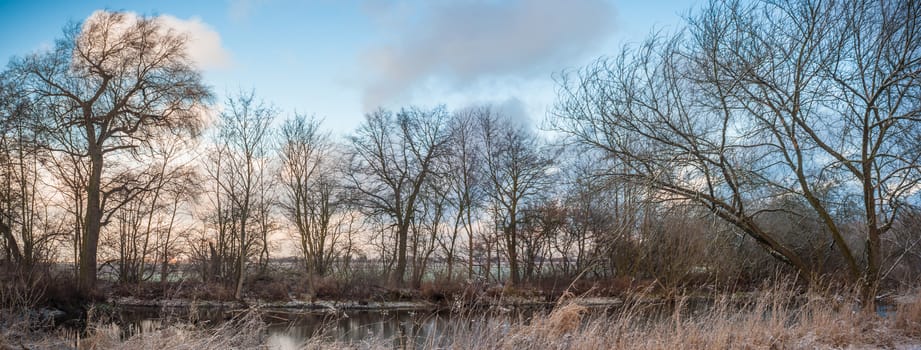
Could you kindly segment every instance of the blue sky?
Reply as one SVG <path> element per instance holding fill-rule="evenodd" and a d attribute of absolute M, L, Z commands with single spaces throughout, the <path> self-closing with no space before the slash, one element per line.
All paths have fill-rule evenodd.
<path fill-rule="evenodd" d="M 345 135 L 359 124 L 364 113 L 379 106 L 391 108 L 413 104 L 428 106 L 445 103 L 450 109 L 487 102 L 512 115 L 539 123 L 554 100 L 553 73 L 580 66 L 601 55 L 616 53 L 621 44 L 640 42 L 654 29 L 675 29 L 681 24 L 681 15 L 702 2 L 693 0 L 636 1 L 592 0 L 520 0 L 398 1 L 376 0 L 357 1 L 333 0 L 296 1 L 280 0 L 184 1 L 14 1 L 0 0 L 0 60 L 50 47 L 68 21 L 82 21 L 97 10 L 122 10 L 144 15 L 170 17 L 173 24 L 192 33 L 195 53 L 203 69 L 205 80 L 219 96 L 241 89 L 255 88 L 257 95 L 278 107 L 284 116 L 296 111 L 325 118 L 325 126 L 337 135 Z"/>

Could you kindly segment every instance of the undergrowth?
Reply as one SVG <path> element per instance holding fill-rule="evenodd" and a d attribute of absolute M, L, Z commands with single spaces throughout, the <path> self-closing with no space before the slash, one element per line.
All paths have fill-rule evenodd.
<path fill-rule="evenodd" d="M 148 324 L 126 336 L 123 329 L 111 323 L 94 322 L 81 334 L 71 331 L 38 332 L 30 335 L 30 330 L 8 312 L 4 313 L 4 325 L 0 340 L 0 348 L 171 349 L 241 349 L 245 348 L 354 349 L 427 348 L 450 349 L 792 349 L 837 348 L 906 348 L 921 344 L 921 300 L 916 293 L 906 296 L 893 312 L 883 315 L 864 311 L 857 303 L 856 294 L 835 292 L 831 288 L 803 290 L 789 283 L 780 283 L 753 294 L 717 294 L 706 298 L 684 295 L 668 300 L 654 299 L 640 291 L 626 295 L 622 304 L 607 310 L 590 309 L 580 297 L 565 292 L 552 310 L 527 318 L 515 317 L 499 313 L 461 312 L 454 315 L 452 320 L 423 338 L 377 336 L 359 341 L 344 342 L 322 332 L 300 343 L 271 336 L 260 310 L 250 310 L 228 322 L 210 326 L 197 325 L 192 322 L 170 322 Z"/>

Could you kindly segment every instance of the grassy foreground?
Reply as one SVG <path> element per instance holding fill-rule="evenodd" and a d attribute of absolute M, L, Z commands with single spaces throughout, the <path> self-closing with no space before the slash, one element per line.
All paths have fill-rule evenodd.
<path fill-rule="evenodd" d="M 342 343 L 320 334 L 301 344 L 283 344 L 269 334 L 260 311 L 252 310 L 233 320 L 210 328 L 197 327 L 188 322 L 144 326 L 133 336 L 123 338 L 117 325 L 95 321 L 82 336 L 73 331 L 61 330 L 42 331 L 23 316 L 7 311 L 3 314 L 0 349 L 70 348 L 89 349 L 244 349 L 253 348 L 344 349 L 433 348 L 448 349 L 731 349 L 918 348 L 921 344 L 921 296 L 904 297 L 888 315 L 861 312 L 853 296 L 820 291 L 800 292 L 788 285 L 782 284 L 754 294 L 739 295 L 719 294 L 705 298 L 682 296 L 654 303 L 643 293 L 630 294 L 622 306 L 608 312 L 590 311 L 580 303 L 582 299 L 570 296 L 564 298 L 550 311 L 527 320 L 484 316 L 471 312 L 425 339 L 373 338 L 354 343 Z"/>

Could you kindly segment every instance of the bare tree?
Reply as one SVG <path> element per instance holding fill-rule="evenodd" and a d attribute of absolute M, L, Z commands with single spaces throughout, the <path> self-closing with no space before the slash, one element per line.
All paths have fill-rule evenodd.
<path fill-rule="evenodd" d="M 561 158 L 561 200 L 566 212 L 566 217 L 561 229 L 563 231 L 556 243 L 556 248 L 560 253 L 566 267 L 572 266 L 581 272 L 596 264 L 602 272 L 612 272 L 618 270 L 613 260 L 615 254 L 611 250 L 632 232 L 634 215 L 633 211 L 627 209 L 636 207 L 628 188 L 608 179 L 604 175 L 609 162 L 598 152 L 582 147 L 566 147 Z"/>
<path fill-rule="evenodd" d="M 3 257 L 14 265 L 28 270 L 35 264 L 47 256 L 52 237 L 46 232 L 41 232 L 37 229 L 42 200 L 37 195 L 40 172 L 40 162 L 44 155 L 34 141 L 34 134 L 31 130 L 29 120 L 36 112 L 27 98 L 21 94 L 15 84 L 4 77 L 0 75 L 0 239 Z"/>
<path fill-rule="evenodd" d="M 85 231 L 84 219 L 86 186 L 89 165 L 83 158 L 64 153 L 52 153 L 47 158 L 47 167 L 53 178 L 47 185 L 56 190 L 64 198 L 53 199 L 52 204 L 66 213 L 65 221 L 69 227 L 67 231 L 70 238 L 71 256 L 73 264 L 74 278 L 78 278 L 80 259 L 82 255 L 82 238 Z"/>
<path fill-rule="evenodd" d="M 112 250 L 112 259 L 116 262 L 120 282 L 135 283 L 148 280 L 154 276 L 154 262 L 160 261 L 162 269 L 166 270 L 171 248 L 177 238 L 173 231 L 180 206 L 192 200 L 198 192 L 193 185 L 196 181 L 197 175 L 186 159 L 191 155 L 186 151 L 191 144 L 174 135 L 161 135 L 149 141 L 151 146 L 143 152 L 138 152 L 136 159 L 131 159 L 146 166 L 132 165 L 136 172 L 126 172 L 131 178 L 147 182 L 147 191 L 137 194 L 133 199 L 128 201 L 113 218 L 114 227 L 104 231 L 103 235 L 113 236 L 102 244 L 108 244 Z M 161 271 L 161 279 L 167 278 L 165 271 Z"/>
<path fill-rule="evenodd" d="M 666 198 L 697 202 L 753 238 L 770 253 L 811 279 L 817 271 L 802 254 L 758 218 L 783 209 L 770 205 L 783 197 L 798 198 L 817 214 L 825 229 L 807 234 L 828 235 L 854 284 L 862 280 L 865 306 L 872 306 L 880 274 L 880 237 L 886 233 L 919 184 L 919 145 L 921 113 L 919 74 L 921 70 L 921 8 L 913 1 L 844 0 L 823 2 L 793 1 L 742 3 L 717 0 L 689 19 L 688 31 L 668 38 L 655 37 L 637 49 L 627 48 L 618 57 L 603 59 L 581 71 L 576 79 L 564 75 L 561 100 L 556 111 L 558 129 L 617 158 L 624 167 L 613 172 L 622 180 L 655 189 Z M 845 223 L 860 220 L 864 244 L 848 244 Z M 859 203 L 860 213 L 853 217 L 847 203 Z"/>
<path fill-rule="evenodd" d="M 145 192 L 130 198 L 114 197 L 126 203 L 112 218 L 112 223 L 103 229 L 99 255 L 105 259 L 105 249 L 107 245 L 112 247 L 112 261 L 106 261 L 103 266 L 115 261 L 119 283 L 138 283 L 148 278 L 153 272 L 149 269 L 148 263 L 154 250 L 150 232 L 144 229 L 145 218 L 154 217 L 157 209 L 149 204 L 153 191 Z M 144 172 L 129 172 L 127 176 L 144 181 L 155 182 L 155 174 Z"/>
<path fill-rule="evenodd" d="M 476 224 L 483 198 L 482 187 L 482 181 L 477 180 L 481 174 L 479 142 L 477 124 L 477 120 L 481 114 L 488 113 L 488 108 L 470 108 L 455 113 L 449 125 L 450 135 L 448 143 L 448 155 L 442 163 L 446 166 L 445 174 L 449 188 L 450 204 L 454 213 L 453 224 L 450 238 L 440 244 L 446 252 L 448 269 L 447 273 L 449 277 L 453 277 L 453 267 L 455 260 L 455 246 L 462 228 L 467 241 L 467 276 L 471 281 L 474 277 L 476 230 Z"/>
<path fill-rule="evenodd" d="M 411 257 L 412 269 L 411 280 L 413 288 L 419 288 L 421 284 L 437 246 L 444 222 L 448 199 L 448 188 L 444 174 L 434 171 L 426 182 L 419 199 L 418 211 L 412 223 L 410 240 L 411 246 Z"/>
<path fill-rule="evenodd" d="M 36 122 L 49 149 L 88 160 L 88 169 L 78 283 L 83 292 L 91 291 L 95 288 L 97 248 L 101 229 L 122 204 L 114 201 L 115 193 L 132 193 L 135 189 L 120 185 L 107 186 L 107 179 L 117 178 L 117 174 L 110 174 L 105 160 L 124 153 L 130 153 L 145 145 L 150 135 L 166 130 L 177 132 L 195 132 L 199 123 L 199 106 L 211 96 L 209 90 L 201 81 L 200 75 L 186 53 L 184 37 L 167 29 L 156 19 L 133 17 L 124 13 L 99 12 L 81 25 L 74 25 L 68 28 L 52 50 L 15 60 L 11 69 L 23 83 L 24 89 L 46 113 Z"/>
<path fill-rule="evenodd" d="M 298 115 L 284 123 L 281 133 L 281 179 L 285 192 L 284 208 L 297 231 L 296 237 L 299 249 L 304 258 L 306 270 L 311 274 L 324 275 L 331 271 L 335 259 L 339 257 L 339 249 L 348 234 L 349 226 L 342 220 L 352 218 L 343 211 L 349 210 L 340 179 L 341 175 L 332 159 L 335 154 L 328 135 L 320 130 L 321 124 L 319 120 Z"/>
<path fill-rule="evenodd" d="M 396 235 L 395 266 L 390 279 L 393 285 L 403 285 L 407 264 L 407 248 L 408 236 L 416 219 L 420 193 L 432 170 L 433 162 L 445 152 L 447 111 L 442 107 L 429 110 L 416 108 L 404 109 L 398 113 L 382 110 L 367 114 L 365 121 L 350 138 L 352 151 L 350 175 L 353 188 L 361 194 L 359 201 L 368 215 L 388 217 Z"/>
<path fill-rule="evenodd" d="M 153 158 L 157 160 L 154 164 L 160 166 L 160 181 L 155 187 L 156 216 L 147 218 L 146 229 L 149 233 L 155 236 L 156 242 L 157 258 L 153 261 L 159 261 L 160 279 L 161 285 L 169 281 L 170 265 L 185 250 L 179 246 L 180 238 L 187 235 L 189 231 L 189 223 L 180 224 L 181 214 L 189 217 L 189 211 L 197 202 L 198 197 L 203 191 L 200 185 L 203 176 L 195 169 L 195 161 L 190 150 L 194 150 L 193 143 L 175 138 L 168 138 L 161 141 L 160 146 L 153 148 Z"/>
<path fill-rule="evenodd" d="M 519 225 L 524 218 L 522 214 L 525 208 L 549 183 L 548 171 L 552 165 L 551 159 L 542 154 L 539 138 L 528 130 L 506 118 L 492 112 L 481 114 L 478 121 L 482 142 L 482 157 L 485 162 L 485 178 L 488 183 L 485 193 L 490 198 L 494 220 L 501 235 L 509 265 L 510 280 L 512 284 L 521 283 L 519 249 L 520 236 Z"/>
<path fill-rule="evenodd" d="M 524 280 L 532 280 L 543 272 L 544 264 L 551 263 L 554 256 L 551 249 L 553 241 L 559 239 L 565 219 L 566 212 L 564 208 L 556 203 L 554 199 L 545 196 L 542 200 L 535 200 L 526 207 L 522 208 L 521 215 L 521 223 L 518 229 L 518 241 L 520 248 L 523 265 L 523 274 Z"/>
<path fill-rule="evenodd" d="M 227 98 L 225 111 L 221 113 L 220 127 L 207 169 L 216 186 L 213 196 L 215 227 L 217 235 L 217 246 L 211 248 L 215 269 L 224 268 L 228 274 L 223 274 L 224 278 L 233 277 L 235 299 L 241 298 L 248 263 L 251 256 L 256 255 L 267 262 L 268 238 L 272 224 L 270 219 L 271 197 L 268 170 L 268 161 L 270 124 L 277 114 L 275 110 L 256 98 L 251 90 Z"/>

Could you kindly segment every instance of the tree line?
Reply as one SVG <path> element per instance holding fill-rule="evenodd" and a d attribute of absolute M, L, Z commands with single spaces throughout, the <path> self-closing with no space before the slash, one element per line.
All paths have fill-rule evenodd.
<path fill-rule="evenodd" d="M 323 128 L 322 118 L 282 112 L 250 91 L 235 92 L 218 102 L 187 55 L 185 38 L 152 18 L 135 19 L 119 12 L 102 12 L 83 23 L 68 26 L 53 48 L 12 59 L 0 78 L 0 249 L 3 265 L 24 269 L 70 259 L 79 289 L 88 294 L 96 288 L 100 267 L 113 269 L 120 283 L 167 282 L 180 264 L 192 264 L 199 279 L 227 284 L 240 299 L 249 277 L 268 274 L 280 251 L 294 251 L 303 273 L 319 276 L 350 272 L 360 260 L 375 259 L 391 285 L 418 287 L 431 276 L 525 284 L 547 276 L 648 279 L 672 288 L 700 276 L 721 281 L 755 280 L 779 269 L 813 282 L 830 276 L 861 287 L 866 304 L 871 305 L 883 282 L 916 279 L 921 256 L 917 205 L 921 179 L 921 42 L 919 6 L 912 1 L 791 1 L 712 1 L 686 17 L 686 27 L 673 33 L 659 33 L 614 55 L 557 75 L 559 96 L 544 122 L 553 133 L 543 132 L 488 105 L 460 108 L 411 106 L 371 111 L 351 134 L 339 140 Z"/>

